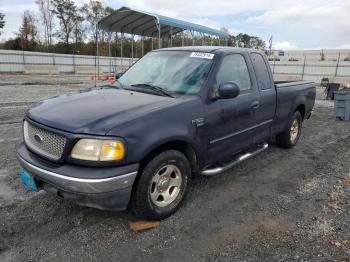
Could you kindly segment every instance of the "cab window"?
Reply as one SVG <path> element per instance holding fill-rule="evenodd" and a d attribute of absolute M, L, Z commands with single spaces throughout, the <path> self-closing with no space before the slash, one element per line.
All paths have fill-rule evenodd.
<path fill-rule="evenodd" d="M 217 83 L 219 85 L 226 82 L 235 82 L 239 87 L 241 91 L 246 91 L 252 89 L 250 77 L 246 62 L 243 56 L 239 54 L 232 54 L 224 57 L 216 77 Z"/>

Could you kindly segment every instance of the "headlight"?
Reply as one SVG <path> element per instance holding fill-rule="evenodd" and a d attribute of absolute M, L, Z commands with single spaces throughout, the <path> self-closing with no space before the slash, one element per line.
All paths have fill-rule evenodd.
<path fill-rule="evenodd" d="M 75 145 L 71 153 L 71 157 L 75 159 L 95 161 L 108 161 L 119 160 L 123 159 L 125 152 L 124 144 L 118 140 L 107 140 L 85 139 L 80 139 Z"/>

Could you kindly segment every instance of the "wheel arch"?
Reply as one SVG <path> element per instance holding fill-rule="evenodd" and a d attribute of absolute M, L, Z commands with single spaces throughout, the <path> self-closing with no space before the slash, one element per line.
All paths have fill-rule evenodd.
<path fill-rule="evenodd" d="M 298 105 L 294 111 L 294 112 L 299 111 L 302 117 L 302 120 L 304 120 L 306 112 L 306 106 L 302 103 Z"/>
<path fill-rule="evenodd" d="M 152 158 L 158 154 L 167 150 L 177 150 L 183 153 L 189 161 L 192 172 L 196 172 L 199 170 L 198 157 L 197 153 L 192 145 L 188 142 L 184 140 L 176 139 L 177 140 L 172 140 L 164 142 L 154 147 L 147 152 L 145 154 L 140 162 L 140 167 L 139 165 L 138 173 L 133 185 L 132 194 L 133 195 L 136 189 L 136 186 L 142 174 L 143 170 L 147 164 Z M 128 205 L 128 207 L 130 207 L 131 199 Z"/>
<path fill-rule="evenodd" d="M 172 140 L 164 142 L 154 147 L 147 152 L 142 158 L 140 166 L 140 170 L 142 170 L 145 165 L 155 156 L 160 153 L 167 150 L 175 150 L 179 151 L 185 155 L 189 162 L 191 167 L 192 171 L 197 171 L 198 169 L 198 155 L 194 147 L 188 142 L 184 140 L 180 140 L 179 139 L 175 140 Z"/>

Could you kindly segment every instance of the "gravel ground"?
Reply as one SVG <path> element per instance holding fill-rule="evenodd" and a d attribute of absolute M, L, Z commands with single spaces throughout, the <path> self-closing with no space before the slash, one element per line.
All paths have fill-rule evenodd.
<path fill-rule="evenodd" d="M 273 145 L 265 152 L 220 175 L 209 177 L 198 176 L 193 179 L 190 192 L 184 206 L 173 216 L 161 222 L 161 227 L 136 234 L 128 229 L 128 222 L 133 219 L 128 212 L 105 212 L 78 206 L 43 192 L 38 193 L 28 192 L 20 183 L 18 175 L 19 168 L 14 153 L 14 144 L 20 133 L 20 122 L 26 108 L 32 103 L 42 99 L 71 91 L 88 87 L 92 85 L 85 77 L 65 76 L 55 76 L 48 79 L 43 76 L 1 75 L 0 88 L 0 261 L 112 261 L 199 261 L 350 261 L 350 188 L 345 179 L 350 177 L 350 123 L 334 120 L 332 102 L 322 100 L 322 92 L 318 89 L 318 98 L 312 118 L 305 122 L 300 143 L 292 150 L 283 150 Z"/>

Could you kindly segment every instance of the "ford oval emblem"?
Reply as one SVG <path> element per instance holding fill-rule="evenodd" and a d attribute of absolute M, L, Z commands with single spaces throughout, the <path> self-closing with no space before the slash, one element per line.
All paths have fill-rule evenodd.
<path fill-rule="evenodd" d="M 38 134 L 36 134 L 35 133 L 34 138 L 38 143 L 42 143 L 43 142 L 43 138 Z"/>

